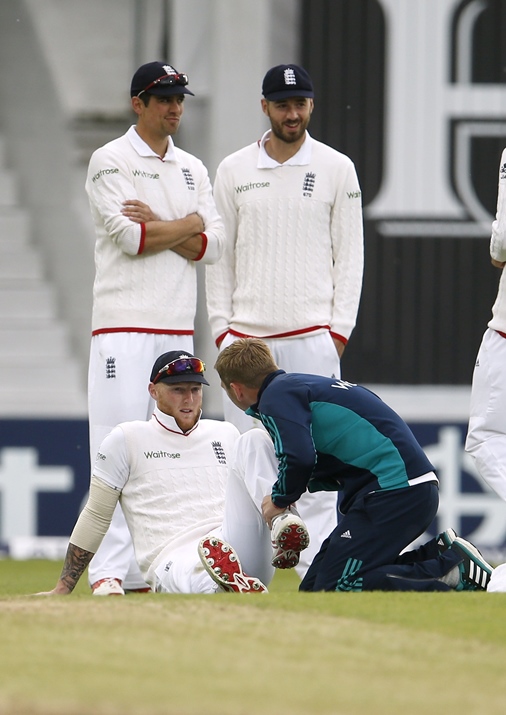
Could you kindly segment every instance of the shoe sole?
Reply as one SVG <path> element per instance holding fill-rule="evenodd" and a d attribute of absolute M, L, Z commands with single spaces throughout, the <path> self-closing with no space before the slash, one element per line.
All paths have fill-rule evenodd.
<path fill-rule="evenodd" d="M 207 537 L 199 543 L 198 552 L 202 563 L 206 571 L 217 584 L 226 591 L 240 593 L 258 593 L 267 592 L 267 588 L 259 579 L 249 576 L 243 571 L 236 553 L 230 545 L 216 537 Z"/>
<path fill-rule="evenodd" d="M 445 551 L 450 548 L 452 544 L 458 536 L 454 529 L 450 528 L 438 535 L 437 543 L 440 553 Z"/>
<path fill-rule="evenodd" d="M 493 568 L 487 563 L 482 554 L 472 543 L 468 541 L 461 537 L 456 537 L 452 543 L 457 543 L 462 547 L 466 549 L 470 555 L 486 564 L 491 569 Z"/>
<path fill-rule="evenodd" d="M 290 521 L 283 526 L 272 540 L 274 545 L 285 551 L 292 551 L 299 552 L 307 548 L 310 542 L 310 538 L 306 527 L 297 520 L 290 523 Z"/>
<path fill-rule="evenodd" d="M 271 563 L 274 568 L 283 570 L 284 569 L 289 569 L 293 568 L 298 565 L 300 558 L 300 552 L 295 551 L 291 550 L 285 550 L 280 548 L 277 553 L 273 557 Z"/>

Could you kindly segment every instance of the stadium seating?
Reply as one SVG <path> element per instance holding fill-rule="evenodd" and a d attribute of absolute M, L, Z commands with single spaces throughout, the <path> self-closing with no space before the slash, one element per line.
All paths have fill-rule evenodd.
<path fill-rule="evenodd" d="M 80 367 L 76 358 L 72 353 L 67 328 L 58 315 L 58 305 L 55 288 L 45 275 L 42 257 L 31 239 L 31 221 L 26 209 L 19 203 L 16 176 L 5 167 L 4 139 L 0 134 L 0 417 L 81 416 L 86 415 L 86 394 Z"/>

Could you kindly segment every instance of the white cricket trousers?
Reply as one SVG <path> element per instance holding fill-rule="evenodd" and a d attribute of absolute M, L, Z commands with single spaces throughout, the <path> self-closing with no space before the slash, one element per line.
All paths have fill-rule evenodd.
<path fill-rule="evenodd" d="M 88 388 L 89 423 L 91 470 L 102 440 L 118 424 L 126 421 L 150 419 L 155 404 L 147 390 L 154 361 L 165 352 L 179 349 L 193 353 L 193 336 L 121 332 L 100 334 L 92 337 L 90 353 Z M 88 568 L 88 576 L 90 584 L 103 578 L 111 577 L 120 579 L 127 590 L 147 587 L 136 562 L 129 530 L 119 503 L 108 531 Z"/>
<path fill-rule="evenodd" d="M 269 529 L 262 517 L 261 504 L 264 496 L 270 494 L 277 470 L 277 462 L 270 438 L 264 430 L 252 430 L 241 436 L 237 442 L 233 464 L 230 470 L 226 489 L 224 518 L 222 526 L 210 533 L 218 536 L 230 544 L 236 551 L 244 571 L 250 576 L 258 577 L 266 586 L 270 583 L 275 571 L 271 563 L 273 552 Z M 172 551 L 168 549 L 156 571 L 157 584 L 156 591 L 164 593 L 215 593 L 219 588 L 204 569 L 198 555 L 198 539 L 191 543 Z"/>
<path fill-rule="evenodd" d="M 263 339 L 270 349 L 276 363 L 279 367 L 287 372 L 299 372 L 339 378 L 341 374 L 340 360 L 334 343 L 329 332 L 299 338 L 281 339 Z M 302 579 L 319 549 L 322 543 L 337 525 L 337 492 L 320 492 L 312 494 L 306 492 L 299 500 L 296 505 L 297 510 L 307 526 L 310 536 L 310 546 L 302 552 L 299 564 L 296 568 L 298 574 Z M 253 428 L 263 428 L 261 423 L 235 406 L 223 390 L 223 406 L 225 419 L 231 422 L 243 433 Z M 220 351 L 238 339 L 227 333 L 220 346 Z M 277 468 L 272 483 L 277 479 Z"/>
<path fill-rule="evenodd" d="M 473 375 L 468 433 L 464 449 L 473 456 L 479 474 L 502 499 L 506 500 L 506 338 L 490 328 L 485 331 L 478 353 Z"/>

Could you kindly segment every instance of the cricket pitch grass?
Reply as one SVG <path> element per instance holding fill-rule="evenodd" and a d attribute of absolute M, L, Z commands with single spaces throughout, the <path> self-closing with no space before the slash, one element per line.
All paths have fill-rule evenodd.
<path fill-rule="evenodd" d="M 401 715 L 503 715 L 506 711 L 506 594 L 469 593 L 400 594 L 378 593 L 298 593 L 295 573 L 278 572 L 268 594 L 249 595 L 223 594 L 212 596 L 129 595 L 125 597 L 96 598 L 89 595 L 85 577 L 71 597 L 45 598 L 26 595 L 53 588 L 62 563 L 45 561 L 18 562 L 0 559 L 0 715 Z"/>

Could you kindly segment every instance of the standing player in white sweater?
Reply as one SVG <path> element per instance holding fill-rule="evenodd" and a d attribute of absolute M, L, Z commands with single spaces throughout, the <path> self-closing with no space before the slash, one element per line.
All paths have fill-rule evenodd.
<path fill-rule="evenodd" d="M 219 590 L 238 592 L 264 592 L 273 575 L 273 539 L 278 559 L 280 552 L 294 556 L 285 546 L 304 548 L 308 534 L 301 520 L 288 509 L 280 514 L 271 531 L 262 517 L 261 501 L 271 491 L 277 468 L 271 441 L 265 432 L 256 430 L 241 436 L 236 428 L 228 422 L 200 419 L 205 366 L 201 360 L 183 351 L 169 351 L 158 358 L 152 368 L 148 391 L 156 404 L 151 420 L 126 422 L 115 427 L 102 443 L 95 462 L 89 498 L 71 535 L 63 570 L 55 588 L 46 595 L 66 595 L 71 593 L 101 542 L 118 502 L 122 505 L 132 536 L 136 556 L 144 579 L 154 591 L 168 593 L 214 593 Z"/>
<path fill-rule="evenodd" d="M 492 309 L 492 317 L 484 334 L 477 358 L 473 376 L 469 425 L 465 448 L 474 458 L 478 471 L 483 478 L 497 493 L 502 499 L 506 500 L 506 274 L 504 268 L 506 264 L 506 148 L 502 153 L 499 176 L 497 214 L 492 226 L 490 249 L 492 264 L 502 271 L 496 300 Z"/>
<path fill-rule="evenodd" d="M 92 336 L 89 371 L 90 454 L 92 466 L 102 440 L 120 421 L 149 419 L 154 403 L 146 388 L 145 378 L 158 354 L 175 348 L 193 351 L 193 336 L 196 307 L 196 262 L 211 263 L 220 258 L 224 236 L 223 223 L 217 212 L 207 171 L 200 160 L 175 146 L 171 137 L 177 132 L 183 112 L 185 95 L 190 95 L 187 76 L 160 61 L 143 65 L 135 72 L 131 84 L 131 105 L 138 121 L 121 137 L 98 149 L 91 157 L 86 185 L 96 232 L 95 260 L 96 274 L 93 292 Z M 111 595 L 146 588 L 134 558 L 130 535 L 119 505 L 108 533 L 90 566 L 89 577 L 95 595 Z"/>
<path fill-rule="evenodd" d="M 340 360 L 356 321 L 363 278 L 363 223 L 360 187 L 353 163 L 347 156 L 312 138 L 307 131 L 313 107 L 314 92 L 311 78 L 303 68 L 291 64 L 272 67 L 263 79 L 261 107 L 272 126 L 261 139 L 225 158 L 218 167 L 214 188 L 216 203 L 225 224 L 226 240 L 222 258 L 212 266 L 206 267 L 207 304 L 212 333 L 217 345 L 223 349 L 239 337 L 260 337 L 267 343 L 277 364 L 287 372 L 300 372 L 340 377 Z M 304 505 L 305 497 L 299 502 L 300 512 L 310 529 L 312 545 L 304 554 L 307 568 L 312 553 L 318 551 L 320 538 L 332 531 L 336 522 L 336 496 L 320 494 L 314 511 Z M 236 408 L 224 394 L 224 416 L 244 432 L 257 424 L 253 419 Z"/>

